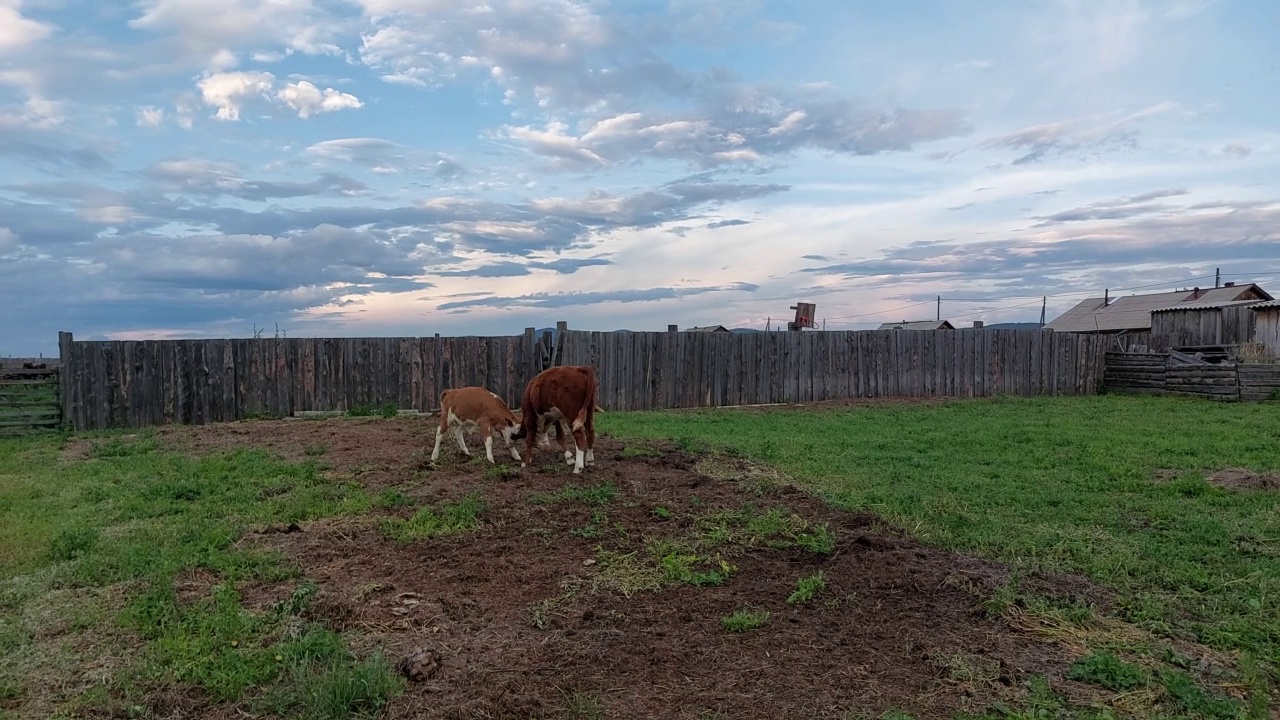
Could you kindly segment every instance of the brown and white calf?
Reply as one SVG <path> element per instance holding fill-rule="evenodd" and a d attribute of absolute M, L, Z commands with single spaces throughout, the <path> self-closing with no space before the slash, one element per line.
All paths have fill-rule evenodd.
<path fill-rule="evenodd" d="M 431 458 L 433 462 L 438 458 L 444 433 L 451 430 L 462 452 L 468 456 L 472 455 L 465 444 L 463 434 L 464 430 L 472 432 L 478 430 L 484 438 L 487 459 L 496 465 L 493 454 L 493 435 L 495 431 L 502 436 L 513 458 L 519 461 L 520 455 L 512 444 L 513 434 L 519 427 L 519 423 L 510 409 L 497 395 L 482 387 L 465 387 L 443 391 L 441 398 L 441 409 L 440 422 L 436 430 L 435 445 Z"/>
<path fill-rule="evenodd" d="M 585 464 L 594 464 L 594 414 L 597 408 L 596 399 L 598 384 L 594 369 L 589 366 L 558 366 L 547 369 L 535 376 L 526 387 L 522 398 L 520 429 L 512 435 L 512 440 L 525 439 L 525 451 L 521 467 L 531 464 L 535 438 L 541 447 L 546 448 L 550 445 L 546 435 L 550 425 L 554 422 L 557 437 L 565 454 L 565 461 L 574 465 L 574 474 L 581 473 Z M 573 436 L 576 452 L 571 452 L 565 438 L 566 429 Z"/>

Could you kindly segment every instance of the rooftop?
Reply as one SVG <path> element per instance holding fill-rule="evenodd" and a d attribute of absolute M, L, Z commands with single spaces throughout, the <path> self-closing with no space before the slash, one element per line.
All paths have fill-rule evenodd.
<path fill-rule="evenodd" d="M 1112 332 L 1130 330 L 1149 330 L 1151 311 L 1185 308 L 1185 303 L 1193 303 L 1197 306 L 1221 307 L 1221 303 L 1253 299 L 1258 300 L 1274 299 L 1253 282 L 1198 290 L 1188 290 L 1116 297 L 1104 305 L 1104 297 L 1088 298 L 1044 326 L 1056 332 Z"/>

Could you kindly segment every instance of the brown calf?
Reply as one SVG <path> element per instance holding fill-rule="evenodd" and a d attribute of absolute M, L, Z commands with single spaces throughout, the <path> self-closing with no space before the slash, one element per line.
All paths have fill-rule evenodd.
<path fill-rule="evenodd" d="M 574 474 L 580 474 L 585 464 L 594 464 L 594 414 L 597 408 L 596 397 L 598 385 L 594 369 L 589 366 L 556 366 L 541 372 L 527 385 L 522 398 L 520 428 L 512 437 L 515 441 L 524 437 L 526 446 L 522 466 L 531 464 L 535 437 L 543 448 L 550 446 L 546 435 L 549 423 L 555 423 L 557 437 L 565 454 L 565 461 L 574 465 Z M 566 424 L 573 437 L 577 455 L 569 450 L 564 434 Z"/>
<path fill-rule="evenodd" d="M 459 447 L 466 456 L 471 455 L 464 441 L 463 429 L 473 432 L 479 430 L 484 439 L 487 459 L 496 465 L 493 454 L 493 432 L 498 432 L 504 439 L 513 459 L 520 460 L 519 452 L 512 444 L 512 435 L 520 425 L 511 410 L 497 395 L 482 387 L 465 387 L 443 391 L 441 398 L 441 409 L 440 422 L 436 430 L 435 445 L 431 458 L 433 462 L 438 458 L 443 434 L 451 429 Z"/>

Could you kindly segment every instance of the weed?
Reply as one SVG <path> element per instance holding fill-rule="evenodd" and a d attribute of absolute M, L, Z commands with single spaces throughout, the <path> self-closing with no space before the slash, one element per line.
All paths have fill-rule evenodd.
<path fill-rule="evenodd" d="M 789 604 L 793 604 L 810 601 L 818 592 L 825 588 L 826 582 L 821 569 L 812 575 L 801 578 L 797 581 L 795 590 L 788 596 L 787 601 Z"/>
<path fill-rule="evenodd" d="M 641 457 L 657 457 L 661 455 L 659 451 L 650 447 L 639 445 L 629 445 L 624 447 L 620 454 L 623 459 L 627 459 Z"/>
<path fill-rule="evenodd" d="M 767 623 L 770 613 L 764 609 L 746 608 L 735 612 L 721 618 L 720 623 L 723 628 L 731 632 L 744 632 L 762 627 Z"/>
<path fill-rule="evenodd" d="M 54 562 L 61 562 L 73 560 L 90 554 L 97 545 L 99 538 L 99 533 L 96 528 L 89 526 L 75 526 L 62 528 L 51 540 L 48 556 Z"/>
<path fill-rule="evenodd" d="M 569 720 L 601 720 L 605 717 L 602 705 L 598 699 L 587 693 L 579 691 L 575 691 L 566 695 L 563 716 Z"/>
<path fill-rule="evenodd" d="M 304 454 L 309 457 L 315 457 L 323 455 L 328 452 L 328 447 L 324 444 L 318 444 L 314 445 L 309 445 L 304 447 Z"/>
<path fill-rule="evenodd" d="M 579 590 L 581 585 L 578 581 L 572 580 L 561 583 L 565 589 L 562 594 L 554 598 L 548 598 L 538 602 L 533 609 L 531 624 L 536 628 L 542 630 L 548 627 L 551 616 L 558 608 L 574 596 Z"/>
<path fill-rule="evenodd" d="M 490 465 L 485 471 L 485 476 L 490 479 L 500 480 L 514 477 L 518 477 L 521 473 L 521 468 L 517 465 Z"/>
<path fill-rule="evenodd" d="M 1181 670 L 1162 668 L 1156 674 L 1167 696 L 1178 708 L 1197 717 L 1226 720 L 1237 717 L 1241 704 L 1233 699 L 1209 693 L 1198 686 L 1189 674 Z"/>
<path fill-rule="evenodd" d="M 420 540 L 455 534 L 472 530 L 479 526 L 478 516 L 485 509 L 485 503 L 477 492 L 472 492 L 457 502 L 453 503 L 445 502 L 438 508 L 424 507 L 407 520 L 395 518 L 383 519 L 382 524 L 383 532 L 400 543 L 405 544 Z"/>
<path fill-rule="evenodd" d="M 391 508 L 398 507 L 406 507 L 412 505 L 414 502 L 413 498 L 407 495 L 398 489 L 392 488 L 383 491 L 375 500 L 375 504 L 381 507 Z"/>
<path fill-rule="evenodd" d="M 610 483 L 605 483 L 597 486 L 568 486 L 552 493 L 540 492 L 530 493 L 529 500 L 534 504 L 573 503 L 579 503 L 587 505 L 604 505 L 613 499 L 617 493 L 617 488 Z"/>
<path fill-rule="evenodd" d="M 571 529 L 569 534 L 587 539 L 597 537 L 604 532 L 604 527 L 608 522 L 608 517 L 601 509 L 595 508 L 592 513 L 590 522 L 582 528 Z"/>
<path fill-rule="evenodd" d="M 369 403 L 357 405 L 350 408 L 346 411 L 346 415 L 350 417 L 373 417 L 394 418 L 399 412 L 398 407 L 395 403 L 387 402 L 379 404 L 373 404 Z"/>
<path fill-rule="evenodd" d="M 674 516 L 673 512 L 669 509 L 663 506 L 655 506 L 652 511 L 652 514 L 657 518 L 663 520 L 669 520 Z"/>
<path fill-rule="evenodd" d="M 1079 660 L 1070 666 L 1066 674 L 1068 679 L 1094 683 L 1113 691 L 1129 690 L 1145 683 L 1147 678 L 1140 667 L 1125 662 L 1108 652 L 1095 652 Z"/>

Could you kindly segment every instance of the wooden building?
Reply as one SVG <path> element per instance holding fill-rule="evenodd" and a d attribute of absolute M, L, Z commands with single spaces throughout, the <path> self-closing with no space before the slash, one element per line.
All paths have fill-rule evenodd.
<path fill-rule="evenodd" d="M 1152 325 L 1155 310 L 1182 306 L 1186 307 L 1243 301 L 1267 301 L 1275 299 L 1255 283 L 1225 283 L 1222 287 L 1205 289 L 1199 288 L 1171 292 L 1115 297 L 1105 296 L 1086 299 L 1044 326 L 1056 332 L 1107 334 L 1142 332 L 1156 332 Z"/>
<path fill-rule="evenodd" d="M 1254 321 L 1253 341 L 1266 346 L 1275 356 L 1280 357 L 1280 301 L 1271 301 L 1250 306 Z"/>
<path fill-rule="evenodd" d="M 1253 307 L 1263 301 L 1255 300 L 1237 300 L 1199 303 L 1185 303 L 1152 310 L 1150 324 L 1152 334 L 1164 334 L 1178 336 L 1180 344 L 1190 346 L 1219 345 L 1237 345 L 1251 341 L 1254 337 L 1255 315 Z"/>

